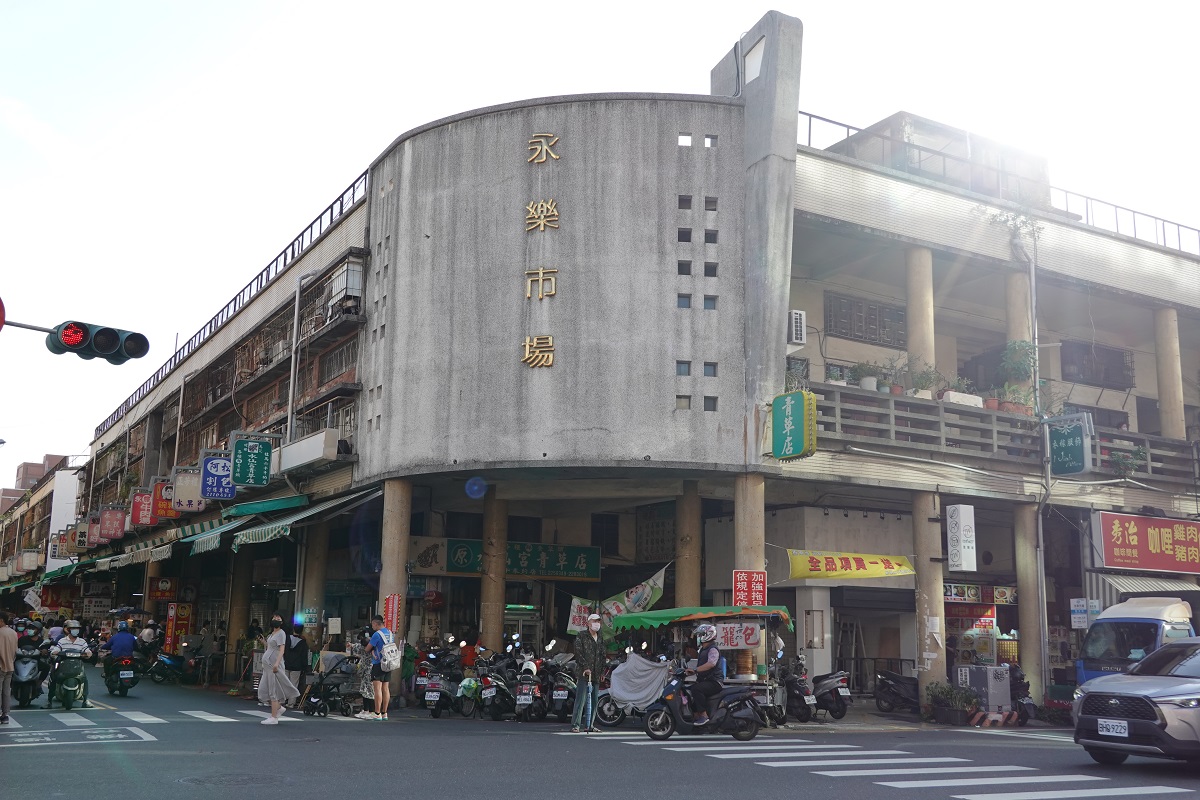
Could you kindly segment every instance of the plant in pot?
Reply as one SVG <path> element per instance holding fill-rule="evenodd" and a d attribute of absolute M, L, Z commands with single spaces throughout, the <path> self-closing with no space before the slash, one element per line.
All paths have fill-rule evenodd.
<path fill-rule="evenodd" d="M 984 400 L 984 408 L 995 411 L 1000 409 L 1001 402 L 1005 395 L 1004 387 L 997 387 L 993 386 L 985 391 Z"/>
<path fill-rule="evenodd" d="M 865 391 L 877 391 L 879 379 L 885 374 L 881 366 L 872 362 L 858 362 L 849 369 L 849 380 Z"/>
<path fill-rule="evenodd" d="M 926 686 L 926 697 L 933 721 L 949 725 L 949 714 L 951 710 L 954 687 L 942 682 L 933 682 Z"/>
<path fill-rule="evenodd" d="M 944 379 L 934 366 L 927 363 L 919 356 L 910 356 L 906 365 L 906 369 L 913 396 L 932 400 L 932 388 Z"/>
<path fill-rule="evenodd" d="M 982 399 L 976 395 L 973 383 L 970 379 L 960 376 L 945 379 L 945 386 L 939 393 L 939 398 L 946 402 L 957 403 L 978 407 L 982 407 Z"/>
<path fill-rule="evenodd" d="M 1026 383 L 1032 380 L 1036 356 L 1036 348 L 1032 342 L 1024 340 L 1016 340 L 1007 343 L 1002 352 L 998 371 L 999 377 L 1007 383 L 1019 384 Z"/>
<path fill-rule="evenodd" d="M 1146 462 L 1148 454 L 1146 448 L 1140 446 L 1127 453 L 1113 450 L 1109 456 L 1110 467 L 1120 478 L 1129 478 Z"/>
<path fill-rule="evenodd" d="M 978 709 L 979 697 L 973 690 L 967 687 L 951 687 L 950 696 L 952 724 L 961 726 L 968 724 L 971 715 Z"/>
<path fill-rule="evenodd" d="M 998 392 L 998 396 L 1000 400 L 1000 405 L 999 410 L 1005 413 L 1023 413 L 1023 404 L 1021 401 L 1024 394 L 1023 387 L 1009 383 L 1005 383 Z"/>

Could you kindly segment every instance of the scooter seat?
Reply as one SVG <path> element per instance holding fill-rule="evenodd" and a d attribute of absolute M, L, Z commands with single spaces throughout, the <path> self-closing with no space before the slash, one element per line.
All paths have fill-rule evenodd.
<path fill-rule="evenodd" d="M 897 684 L 917 685 L 918 681 L 916 677 L 905 676 L 894 672 L 881 670 L 879 673 L 880 676 Z"/>
<path fill-rule="evenodd" d="M 831 678 L 839 673 L 835 672 L 834 673 L 830 673 L 813 676 L 809 679 L 814 687 L 816 684 Z"/>

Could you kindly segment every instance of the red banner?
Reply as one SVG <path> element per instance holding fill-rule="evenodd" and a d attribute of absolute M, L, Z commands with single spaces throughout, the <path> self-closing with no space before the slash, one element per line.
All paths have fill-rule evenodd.
<path fill-rule="evenodd" d="M 108 542 L 123 538 L 124 533 L 126 513 L 123 508 L 103 509 L 100 515 L 100 528 L 99 535 L 101 542 Z"/>
<path fill-rule="evenodd" d="M 148 489 L 132 492 L 131 499 L 132 524 L 136 526 L 151 526 L 157 524 L 158 520 L 154 513 L 154 493 Z"/>
<path fill-rule="evenodd" d="M 74 607 L 74 600 L 77 595 L 78 587 L 72 586 L 43 586 L 40 593 L 42 606 L 52 610 L 57 610 L 63 607 Z"/>
<path fill-rule="evenodd" d="M 102 542 L 100 535 L 100 522 L 99 517 L 89 517 L 87 525 L 87 545 L 89 548 L 99 546 Z"/>
<path fill-rule="evenodd" d="M 733 570 L 732 606 L 767 606 L 767 575 L 766 571 L 744 570 Z"/>
<path fill-rule="evenodd" d="M 192 604 L 187 603 L 169 603 L 168 608 L 163 649 L 170 653 L 177 653 L 184 637 L 191 633 Z"/>
<path fill-rule="evenodd" d="M 401 595 L 397 594 L 390 594 L 385 597 L 383 616 L 385 621 L 384 624 L 397 638 L 402 638 L 398 633 L 400 622 L 399 615 L 401 600 Z"/>
<path fill-rule="evenodd" d="M 153 500 L 152 515 L 160 520 L 179 518 L 183 513 L 173 509 L 173 504 L 174 493 L 172 484 L 165 482 L 156 482 L 153 487 Z"/>
<path fill-rule="evenodd" d="M 1193 521 L 1106 512 L 1096 512 L 1093 516 L 1094 533 L 1103 539 L 1104 567 L 1175 573 L 1200 574 L 1200 523 Z"/>
<path fill-rule="evenodd" d="M 171 602 L 177 600 L 177 595 L 178 583 L 176 578 L 161 577 L 151 579 L 147 590 L 148 594 L 146 598 L 146 602 Z"/>

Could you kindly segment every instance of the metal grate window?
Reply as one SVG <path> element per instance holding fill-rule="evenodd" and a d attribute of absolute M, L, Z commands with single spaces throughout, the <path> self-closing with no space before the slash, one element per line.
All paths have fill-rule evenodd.
<path fill-rule="evenodd" d="M 1077 382 L 1098 387 L 1124 390 L 1135 387 L 1133 354 L 1129 351 L 1089 343 L 1063 341 L 1061 347 L 1061 356 L 1063 380 L 1067 382 Z"/>
<path fill-rule="evenodd" d="M 357 354 L 358 345 L 357 338 L 355 338 L 321 356 L 319 374 L 319 384 L 323 386 L 356 366 Z"/>
<path fill-rule="evenodd" d="M 906 349 L 907 342 L 906 312 L 903 308 L 826 291 L 825 296 L 824 313 L 826 335 L 866 342 L 896 349 Z"/>

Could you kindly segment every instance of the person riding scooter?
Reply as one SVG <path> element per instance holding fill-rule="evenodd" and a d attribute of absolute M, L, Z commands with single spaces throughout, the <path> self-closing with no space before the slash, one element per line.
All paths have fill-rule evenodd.
<path fill-rule="evenodd" d="M 66 633 L 50 648 L 51 656 L 58 656 L 64 652 L 78 652 L 84 660 L 92 655 L 86 640 L 81 637 L 82 628 L 78 620 L 68 620 L 64 626 Z M 52 708 L 56 689 L 55 675 L 59 668 L 60 660 L 56 658 L 50 674 L 50 689 L 46 709 Z M 81 708 L 93 708 L 88 698 L 88 682 L 85 670 L 82 675 L 83 693 Z"/>
<path fill-rule="evenodd" d="M 117 632 L 106 642 L 100 648 L 101 658 L 107 658 L 108 654 L 115 658 L 133 658 L 138 640 L 136 636 L 129 632 L 128 624 L 124 619 L 117 623 Z"/>
<path fill-rule="evenodd" d="M 708 722 L 712 698 L 721 692 L 723 688 L 719 678 L 720 653 L 715 643 L 717 631 L 713 624 L 704 623 L 696 627 L 693 634 L 699 649 L 695 671 L 696 682 L 692 687 L 692 695 L 698 706 L 693 725 L 699 726 Z M 701 709 L 698 702 L 703 698 L 704 704 Z"/>

